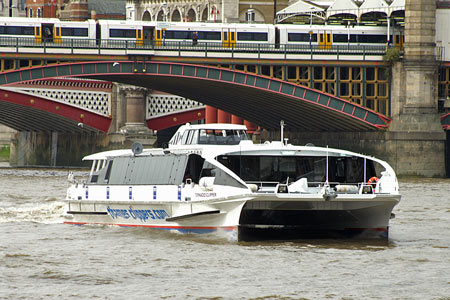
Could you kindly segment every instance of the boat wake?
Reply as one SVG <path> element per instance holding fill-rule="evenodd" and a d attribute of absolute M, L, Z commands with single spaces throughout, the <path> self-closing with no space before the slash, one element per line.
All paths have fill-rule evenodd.
<path fill-rule="evenodd" d="M 61 216 L 64 212 L 64 203 L 54 200 L 43 203 L 28 203 L 14 206 L 0 207 L 0 223 L 15 222 L 29 222 L 46 223 L 50 224 L 55 223 L 62 223 L 63 219 Z"/>

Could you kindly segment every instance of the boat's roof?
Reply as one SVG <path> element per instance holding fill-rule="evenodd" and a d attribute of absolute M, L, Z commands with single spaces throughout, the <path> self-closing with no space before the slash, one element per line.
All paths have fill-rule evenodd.
<path fill-rule="evenodd" d="M 180 127 L 180 129 L 204 129 L 221 130 L 219 129 L 228 130 L 247 130 L 247 127 L 244 125 L 237 124 L 217 123 L 211 123 L 209 124 L 186 124 Z"/>

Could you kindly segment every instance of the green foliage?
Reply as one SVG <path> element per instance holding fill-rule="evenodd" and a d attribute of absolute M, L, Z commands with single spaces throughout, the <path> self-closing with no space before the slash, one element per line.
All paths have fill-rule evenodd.
<path fill-rule="evenodd" d="M 383 56 L 383 60 L 387 62 L 391 65 L 397 61 L 401 59 L 400 58 L 402 54 L 401 50 L 395 47 L 391 48 L 388 48 L 386 51 L 385 55 Z"/>
<path fill-rule="evenodd" d="M 385 55 L 383 56 L 383 60 L 388 63 L 388 67 L 386 68 L 384 72 L 384 76 L 389 80 L 391 80 L 392 74 L 392 67 L 395 62 L 399 61 L 402 55 L 402 51 L 399 48 L 395 47 L 390 47 L 392 48 L 387 48 Z"/>

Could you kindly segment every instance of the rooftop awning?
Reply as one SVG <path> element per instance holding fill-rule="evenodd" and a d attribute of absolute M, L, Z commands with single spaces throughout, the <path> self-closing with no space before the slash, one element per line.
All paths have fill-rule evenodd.
<path fill-rule="evenodd" d="M 324 18 L 325 16 L 325 12 L 323 8 L 314 5 L 310 3 L 305 2 L 301 0 L 299 0 L 293 4 L 281 10 L 277 13 L 277 22 L 280 22 L 290 17 L 298 15 L 307 14 L 311 14 L 311 13 L 319 17 Z"/>
<path fill-rule="evenodd" d="M 323 19 L 327 19 L 331 16 L 341 14 L 350 14 L 355 15 L 359 20 L 362 14 L 376 12 L 382 12 L 389 16 L 395 11 L 404 11 L 405 7 L 405 0 L 394 0 L 389 6 L 385 0 L 366 0 L 359 6 L 352 0 L 335 0 L 328 8 L 324 9 L 323 8 L 304 1 L 300 0 L 278 12 L 277 15 L 277 23 L 297 15 L 305 15 L 313 13 L 315 15 Z"/>

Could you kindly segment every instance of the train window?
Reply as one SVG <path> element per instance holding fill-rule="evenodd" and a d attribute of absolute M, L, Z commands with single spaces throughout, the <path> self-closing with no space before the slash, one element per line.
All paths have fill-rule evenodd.
<path fill-rule="evenodd" d="M 237 39 L 241 41 L 267 41 L 268 39 L 268 35 L 267 33 L 263 33 L 245 32 L 238 32 L 237 35 Z"/>
<path fill-rule="evenodd" d="M 347 35 L 349 34 L 334 34 L 333 37 L 333 42 L 343 42 L 347 43 L 348 42 L 353 43 L 357 42 L 357 36 L 355 35 L 350 35 L 350 41 L 348 41 L 349 36 Z"/>
<path fill-rule="evenodd" d="M 110 37 L 129 38 L 136 38 L 136 30 L 134 29 L 110 29 Z"/>
<path fill-rule="evenodd" d="M 198 38 L 202 40 L 216 40 L 220 41 L 221 39 L 221 33 L 219 32 L 198 32 Z"/>
<path fill-rule="evenodd" d="M 165 38 L 168 39 L 191 39 L 192 37 L 192 32 L 188 31 L 178 31 L 166 30 L 165 33 Z"/>
<path fill-rule="evenodd" d="M 346 34 L 334 34 L 333 37 L 333 42 L 348 42 L 348 35 Z"/>
<path fill-rule="evenodd" d="M 374 35 L 364 34 L 366 35 L 360 34 L 362 35 L 358 35 L 357 38 L 359 43 L 386 43 L 387 41 L 387 36 L 385 35 Z"/>
<path fill-rule="evenodd" d="M 311 35 L 308 33 L 288 33 L 288 41 L 291 42 L 309 42 L 310 40 L 310 35 L 311 37 L 311 41 L 313 42 L 317 42 L 317 34 L 311 34 Z"/>
<path fill-rule="evenodd" d="M 64 36 L 88 36 L 88 29 L 86 28 L 67 28 L 63 27 L 62 29 L 61 27 L 61 35 Z"/>
<path fill-rule="evenodd" d="M 0 26 L 0 34 L 11 35 L 29 35 L 34 36 L 34 27 L 30 27 L 14 26 Z"/>

